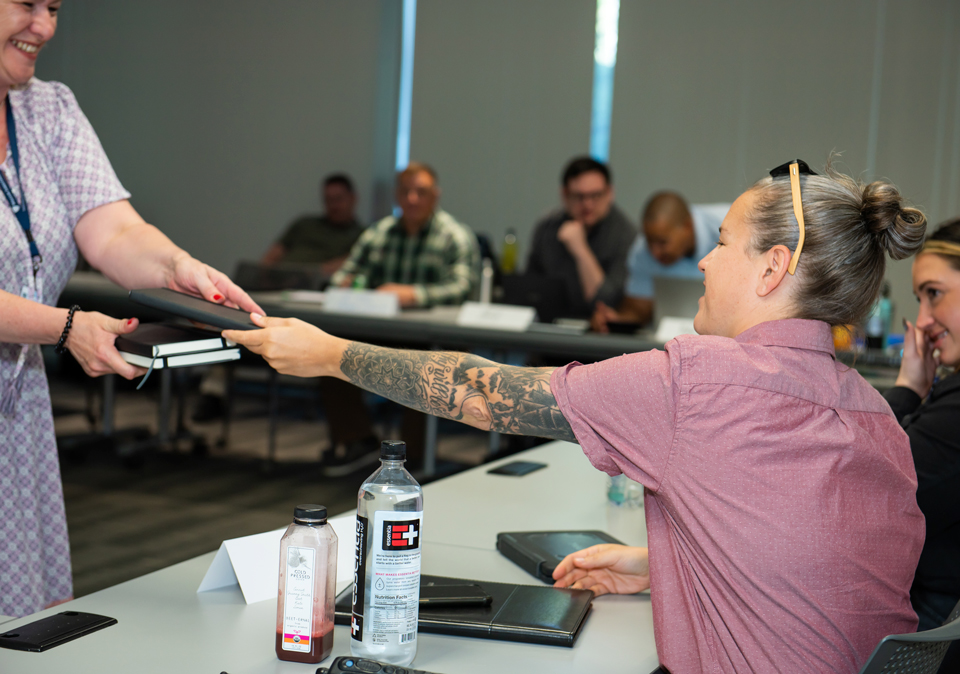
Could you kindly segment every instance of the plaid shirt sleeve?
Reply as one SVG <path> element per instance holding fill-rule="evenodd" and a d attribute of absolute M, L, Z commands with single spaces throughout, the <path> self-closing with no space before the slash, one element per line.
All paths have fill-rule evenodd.
<path fill-rule="evenodd" d="M 468 228 L 455 221 L 445 213 L 437 219 L 443 224 L 442 233 L 446 241 L 444 256 L 446 263 L 441 282 L 437 283 L 413 285 L 418 306 L 452 305 L 460 304 L 470 298 L 472 292 L 478 287 L 480 258 L 476 235 Z"/>
<path fill-rule="evenodd" d="M 364 272 L 364 267 L 372 246 L 377 239 L 377 226 L 366 228 L 351 249 L 348 258 L 337 272 L 330 278 L 330 286 L 339 287 L 344 281 Z"/>

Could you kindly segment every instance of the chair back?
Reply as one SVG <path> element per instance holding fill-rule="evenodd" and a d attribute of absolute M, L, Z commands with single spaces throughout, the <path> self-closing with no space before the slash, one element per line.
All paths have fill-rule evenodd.
<path fill-rule="evenodd" d="M 937 674 L 948 649 L 953 642 L 960 641 L 960 601 L 942 626 L 933 629 L 911 634 L 889 635 L 881 641 L 861 670 L 859 674 Z"/>

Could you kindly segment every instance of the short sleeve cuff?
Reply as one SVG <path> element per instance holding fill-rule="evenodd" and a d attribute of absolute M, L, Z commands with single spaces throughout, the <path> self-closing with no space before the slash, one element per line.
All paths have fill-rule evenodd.
<path fill-rule="evenodd" d="M 550 380 L 551 390 L 557 402 L 561 412 L 570 425 L 585 455 L 594 467 L 612 476 L 619 475 L 622 471 L 609 455 L 604 444 L 599 440 L 596 434 L 578 415 L 570 398 L 570 388 L 568 382 L 568 376 L 571 371 L 582 365 L 578 362 L 574 362 L 562 367 L 557 368 L 553 373 Z"/>

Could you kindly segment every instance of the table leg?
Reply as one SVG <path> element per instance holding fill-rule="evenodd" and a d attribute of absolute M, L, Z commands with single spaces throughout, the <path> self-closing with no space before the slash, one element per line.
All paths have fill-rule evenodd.
<path fill-rule="evenodd" d="M 160 400 L 158 411 L 158 432 L 157 437 L 159 445 L 165 445 L 170 441 L 169 425 L 172 381 L 171 368 L 162 368 L 160 372 L 161 383 Z"/>
<path fill-rule="evenodd" d="M 276 455 L 277 433 L 279 410 L 279 375 L 277 371 L 271 368 L 269 372 L 268 395 L 268 416 L 269 420 L 268 435 L 268 462 L 274 463 Z"/>
<path fill-rule="evenodd" d="M 104 437 L 108 437 L 112 436 L 114 430 L 115 414 L 115 391 L 116 375 L 112 374 L 108 374 L 103 377 L 102 385 L 103 389 L 102 393 L 103 397 L 102 404 L 102 433 Z"/>
<path fill-rule="evenodd" d="M 423 461 L 423 475 L 428 477 L 433 476 L 436 472 L 437 451 L 438 417 L 428 414 L 426 417 L 426 426 L 425 441 Z"/>

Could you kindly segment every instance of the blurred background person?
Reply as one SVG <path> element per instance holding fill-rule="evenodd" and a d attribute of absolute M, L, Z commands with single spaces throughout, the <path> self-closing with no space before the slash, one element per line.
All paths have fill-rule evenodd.
<path fill-rule="evenodd" d="M 569 162 L 562 173 L 560 194 L 563 205 L 535 225 L 525 274 L 560 280 L 566 289 L 566 315 L 585 318 L 591 315 L 595 303 L 599 301 L 611 306 L 617 306 L 622 296 L 626 270 L 626 254 L 636 235 L 636 228 L 615 204 L 611 173 L 607 165 L 588 157 L 576 157 Z"/>
<path fill-rule="evenodd" d="M 261 265 L 270 266 L 284 263 L 307 265 L 319 264 L 324 275 L 329 277 L 339 269 L 346 259 L 353 245 L 362 233 L 364 228 L 356 217 L 357 197 L 352 179 L 344 173 L 336 173 L 327 176 L 321 183 L 321 199 L 324 209 L 322 214 L 304 215 L 292 222 L 281 238 L 271 246 L 261 259 Z"/>
<path fill-rule="evenodd" d="M 349 286 L 359 281 L 362 287 L 395 294 L 402 307 L 424 307 L 447 304 L 459 304 L 468 299 L 477 287 L 479 275 L 479 249 L 476 235 L 466 226 L 438 207 L 440 192 L 436 171 L 426 163 L 412 162 L 396 176 L 396 201 L 400 209 L 400 216 L 387 216 L 364 232 L 353 248 L 347 261 L 331 281 L 332 285 Z M 335 378 L 327 377 L 320 380 L 321 399 L 327 412 L 330 431 L 330 448 L 322 458 L 324 476 L 341 477 L 378 462 L 380 440 L 374 432 L 371 416 L 359 388 Z M 425 437 L 425 416 L 405 408 L 402 423 L 402 436 L 407 443 L 407 457 L 411 467 L 417 467 L 422 460 Z"/>
<path fill-rule="evenodd" d="M 648 201 L 641 217 L 642 231 L 631 246 L 627 262 L 627 281 L 620 304 L 598 303 L 591 320 L 591 327 L 598 332 L 609 332 L 607 322 L 649 323 L 653 317 L 655 299 L 653 278 L 703 279 L 697 263 L 718 243 L 720 226 L 731 204 L 707 204 L 689 205 L 680 194 L 668 191 L 655 193 Z"/>
<path fill-rule="evenodd" d="M 476 236 L 469 228 L 438 207 L 440 192 L 437 175 L 431 166 L 419 162 L 412 162 L 397 175 L 395 196 L 401 214 L 387 216 L 365 231 L 353 247 L 347 260 L 331 280 L 331 285 L 347 287 L 362 279 L 363 287 L 396 294 L 402 307 L 424 307 L 446 304 L 458 304 L 468 299 L 477 286 L 479 275 L 479 250 Z"/>

